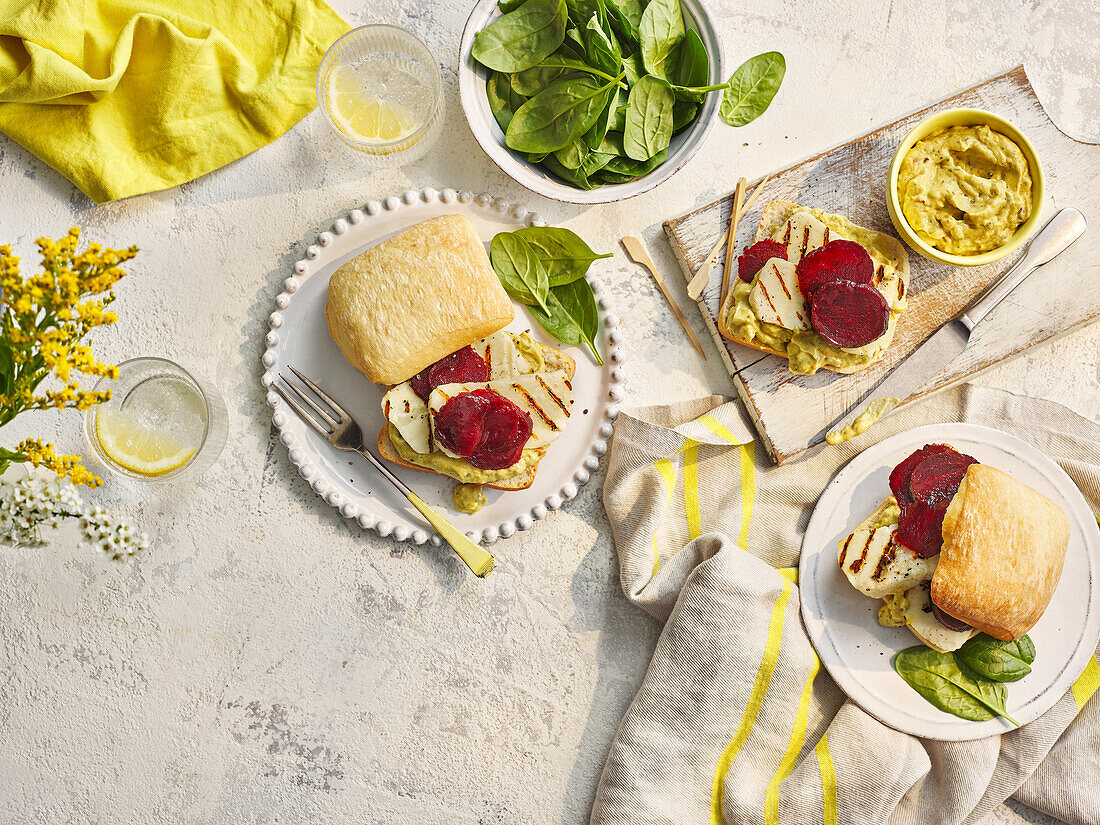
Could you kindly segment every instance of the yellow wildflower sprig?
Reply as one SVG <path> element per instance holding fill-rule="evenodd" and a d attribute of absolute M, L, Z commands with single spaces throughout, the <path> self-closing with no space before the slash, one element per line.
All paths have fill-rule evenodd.
<path fill-rule="evenodd" d="M 15 448 L 16 452 L 24 456 L 31 465 L 51 470 L 61 477 L 70 479 L 73 484 L 94 487 L 99 486 L 103 481 L 83 467 L 80 457 L 72 455 L 57 455 L 53 446 L 38 439 L 27 438 Z"/>
<path fill-rule="evenodd" d="M 69 408 L 84 410 L 109 398 L 110 393 L 82 390 L 75 374 L 117 378 L 117 368 L 99 361 L 82 341 L 93 328 L 115 323 L 118 316 L 107 308 L 115 299 L 113 288 L 126 273 L 119 265 L 135 256 L 137 247 L 116 251 L 91 242 L 83 251 L 78 249 L 80 229 L 75 227 L 60 240 L 41 238 L 36 242 L 42 257 L 42 272 L 26 276 L 20 274 L 19 260 L 7 245 L 0 246 L 0 428 L 21 412 L 32 409 Z M 55 455 L 51 446 L 29 439 L 13 451 L 0 449 L 0 473 L 11 461 L 25 461 L 52 469 L 78 483 L 99 483 L 97 479 L 85 470 L 76 457 Z M 41 383 L 52 378 L 55 385 L 41 390 Z"/>

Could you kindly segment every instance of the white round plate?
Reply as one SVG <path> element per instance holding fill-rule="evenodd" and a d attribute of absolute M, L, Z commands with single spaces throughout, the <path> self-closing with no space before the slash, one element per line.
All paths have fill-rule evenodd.
<path fill-rule="evenodd" d="M 474 137 L 492 161 L 503 171 L 524 187 L 542 196 L 564 202 L 583 204 L 600 204 L 620 201 L 649 191 L 679 171 L 701 147 L 714 124 L 721 96 L 716 92 L 708 93 L 694 125 L 671 138 L 668 159 L 652 172 L 627 183 L 605 185 L 592 190 L 583 190 L 562 182 L 540 165 L 534 164 L 506 147 L 503 134 L 489 106 L 485 89 L 489 71 L 471 57 L 474 36 L 501 15 L 497 0 L 479 0 L 471 11 L 462 36 L 460 48 L 459 83 L 462 108 Z M 722 47 L 716 30 L 701 0 L 681 0 L 685 25 L 698 33 L 710 57 L 709 85 L 724 83 Z"/>
<path fill-rule="evenodd" d="M 315 381 L 348 410 L 361 426 L 367 446 L 374 450 L 376 436 L 385 422 L 380 405 L 384 387 L 372 383 L 347 361 L 329 333 L 324 312 L 330 275 L 344 262 L 395 233 L 425 219 L 444 214 L 464 214 L 471 218 L 486 244 L 496 233 L 531 225 L 546 225 L 537 214 L 490 196 L 466 191 L 424 189 L 370 202 L 335 221 L 297 263 L 275 303 L 266 340 L 263 380 L 275 425 L 293 463 L 315 491 L 344 516 L 399 541 L 440 543 L 440 539 L 398 491 L 392 488 L 361 455 L 335 450 L 308 427 L 269 386 L 276 375 L 290 364 Z M 516 304 L 516 317 L 508 330 L 531 330 L 534 337 L 567 351 L 576 361 L 573 414 L 567 428 L 542 459 L 533 485 L 525 490 L 504 492 L 485 488 L 488 504 L 474 516 L 455 511 L 451 502 L 452 480 L 429 472 L 390 468 L 414 491 L 477 542 L 491 542 L 527 528 L 569 499 L 588 481 L 606 447 L 622 396 L 622 360 L 617 319 L 608 312 L 601 283 L 589 273 L 589 279 L 601 308 L 601 332 L 597 339 L 606 364 L 600 368 L 586 349 L 564 346 L 543 332 L 523 307 Z"/>
<path fill-rule="evenodd" d="M 1023 725 L 1035 720 L 1065 694 L 1092 656 L 1100 636 L 1100 532 L 1088 504 L 1062 469 L 1032 446 L 998 430 L 970 424 L 954 423 L 919 427 L 890 437 L 855 456 L 835 477 L 820 496 L 805 533 L 799 570 L 802 617 L 812 642 L 829 674 L 855 703 L 890 727 L 919 737 L 950 741 L 970 740 L 1007 732 L 1013 727 L 1001 718 L 980 722 L 967 721 L 938 710 L 906 684 L 892 668 L 892 657 L 904 648 L 920 643 L 908 628 L 880 627 L 876 617 L 881 601 L 866 597 L 851 586 L 838 565 L 838 544 L 890 494 L 888 480 L 891 470 L 912 452 L 928 443 L 946 443 L 984 463 L 999 468 L 1058 503 L 1070 522 L 1070 539 L 1061 579 L 1047 611 L 1029 633 L 1038 651 L 1031 674 L 1008 686 L 1008 712 Z"/>

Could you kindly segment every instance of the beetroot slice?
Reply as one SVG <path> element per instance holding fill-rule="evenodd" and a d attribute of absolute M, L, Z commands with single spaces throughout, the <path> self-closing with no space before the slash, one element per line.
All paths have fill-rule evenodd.
<path fill-rule="evenodd" d="M 920 502 L 931 506 L 945 508 L 955 494 L 970 465 L 978 462 L 975 458 L 957 453 L 953 455 L 936 456 L 925 460 L 914 468 L 910 478 L 910 493 L 914 501 Z"/>
<path fill-rule="evenodd" d="M 889 484 L 892 493 L 901 507 L 914 501 L 910 491 L 910 479 L 915 467 L 929 457 L 942 454 L 958 454 L 953 448 L 947 445 L 934 443 L 924 446 L 911 454 L 894 468 L 890 475 Z"/>
<path fill-rule="evenodd" d="M 889 305 L 879 291 L 872 286 L 844 281 L 826 283 L 818 287 L 811 299 L 811 318 L 814 329 L 826 340 L 839 347 L 862 347 L 881 337 L 886 332 L 890 316 Z"/>
<path fill-rule="evenodd" d="M 530 415 L 508 399 L 498 395 L 486 414 L 483 425 L 484 437 L 482 443 L 468 458 L 469 462 L 478 469 L 491 470 L 504 469 L 519 461 L 525 445 L 530 437 L 533 429 L 533 423 Z"/>
<path fill-rule="evenodd" d="M 783 260 L 788 260 L 787 248 L 777 240 L 765 239 L 755 243 L 742 252 L 738 259 L 738 274 L 740 279 L 745 282 L 751 282 L 767 261 L 773 258 L 779 258 Z"/>
<path fill-rule="evenodd" d="M 951 616 L 945 612 L 934 603 L 931 603 L 933 615 L 943 626 L 952 631 L 961 632 L 972 630 L 972 626 L 962 621 Z"/>
<path fill-rule="evenodd" d="M 484 437 L 484 423 L 486 415 L 493 401 L 492 396 L 500 396 L 491 390 L 480 390 L 472 392 L 461 393 L 447 400 L 435 418 L 434 437 L 444 447 L 459 456 L 468 457 L 478 448 Z"/>
<path fill-rule="evenodd" d="M 466 346 L 430 365 L 411 379 L 410 383 L 415 393 L 426 402 L 434 389 L 447 383 L 467 383 L 488 381 L 490 374 L 489 364 L 470 346 Z"/>
<path fill-rule="evenodd" d="M 827 283 L 845 281 L 857 284 L 872 284 L 874 275 L 874 263 L 864 247 L 853 241 L 840 239 L 829 242 L 810 252 L 799 261 L 796 269 L 799 287 L 805 298 L 810 301 L 817 289 Z"/>
<path fill-rule="evenodd" d="M 939 553 L 942 545 L 942 524 L 944 516 L 944 509 L 932 507 L 919 502 L 914 502 L 902 506 L 896 535 L 899 542 L 922 558 L 929 558 Z"/>

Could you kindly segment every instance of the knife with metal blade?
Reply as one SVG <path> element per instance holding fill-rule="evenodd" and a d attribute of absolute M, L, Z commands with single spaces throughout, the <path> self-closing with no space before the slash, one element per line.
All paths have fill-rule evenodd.
<path fill-rule="evenodd" d="M 896 366 L 890 374 L 829 427 L 827 438 L 832 443 L 838 443 L 837 435 L 860 415 L 864 403 L 868 398 L 882 410 L 875 420 L 887 414 L 911 396 L 965 350 L 974 330 L 989 313 L 1037 268 L 1047 263 L 1066 249 L 1083 234 L 1087 225 L 1084 216 L 1076 208 L 1068 207 L 1059 211 L 1031 241 L 1021 259 L 959 315 L 947 322 Z"/>

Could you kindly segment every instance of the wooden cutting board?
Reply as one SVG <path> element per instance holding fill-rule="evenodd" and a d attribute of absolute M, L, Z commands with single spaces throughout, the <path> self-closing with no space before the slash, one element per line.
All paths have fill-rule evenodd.
<path fill-rule="evenodd" d="M 1056 260 L 1036 271 L 976 329 L 967 350 L 917 393 L 908 404 L 965 380 L 977 373 L 1100 318 L 1100 146 L 1078 142 L 1063 134 L 1045 113 L 1022 66 L 773 175 L 753 207 L 739 223 L 734 255 L 751 243 L 763 209 L 771 200 L 782 199 L 840 214 L 865 227 L 895 235 L 884 200 L 887 170 L 899 143 L 916 123 L 936 111 L 959 107 L 986 109 L 1010 119 L 1032 142 L 1045 173 L 1046 189 L 1043 224 L 1062 206 L 1076 206 L 1091 224 L 1082 238 Z M 1023 254 L 986 266 L 955 269 L 931 262 L 910 249 L 911 278 L 908 309 L 900 318 L 894 342 L 882 359 L 867 370 L 847 376 L 824 370 L 809 376 L 791 374 L 786 359 L 739 345 L 719 335 L 716 324 L 725 251 L 719 252 L 709 284 L 698 303 L 738 390 L 773 461 L 780 463 L 823 441 L 829 424 L 839 418 L 852 404 L 870 396 L 874 386 L 942 324 L 957 313 Z M 663 224 L 686 279 L 693 277 L 730 221 L 733 193 Z"/>

